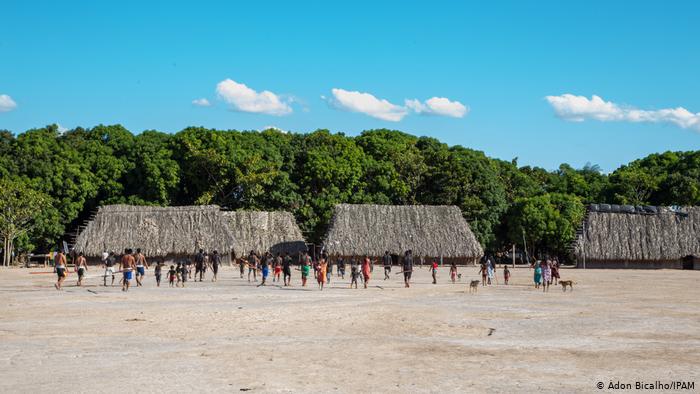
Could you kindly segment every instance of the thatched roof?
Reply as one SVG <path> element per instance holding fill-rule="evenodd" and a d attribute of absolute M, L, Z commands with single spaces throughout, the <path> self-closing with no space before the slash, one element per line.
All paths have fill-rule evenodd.
<path fill-rule="evenodd" d="M 292 214 L 288 212 L 278 211 L 273 212 L 253 211 L 232 211 L 223 213 L 228 220 L 229 226 L 235 238 L 234 251 L 239 257 L 253 250 L 260 254 L 269 251 L 274 254 L 286 252 L 292 254 L 307 250 L 305 239 Z"/>
<path fill-rule="evenodd" d="M 77 238 L 75 247 L 76 251 L 84 253 L 88 256 L 99 256 L 104 251 L 122 252 L 126 248 L 140 248 L 146 256 L 159 256 L 185 254 L 191 254 L 200 248 L 209 251 L 216 250 L 223 254 L 228 254 L 234 247 L 234 238 L 218 206 L 151 207 L 147 206 L 110 205 L 100 207 L 95 217 L 87 225 Z"/>
<path fill-rule="evenodd" d="M 360 255 L 381 256 L 387 250 L 394 254 L 402 254 L 407 250 L 412 250 L 415 256 L 458 258 L 477 258 L 483 255 L 483 250 L 457 206 L 406 206 L 341 204 L 336 206 L 330 226 L 323 245 L 330 255 Z"/>
<path fill-rule="evenodd" d="M 666 208 L 659 209 L 659 213 L 652 214 L 601 212 L 588 211 L 584 229 L 575 242 L 574 249 L 577 258 L 582 258 L 584 251 L 587 261 L 615 261 L 619 262 L 632 261 L 677 261 L 689 255 L 700 256 L 700 207 L 682 207 L 680 214 Z"/>

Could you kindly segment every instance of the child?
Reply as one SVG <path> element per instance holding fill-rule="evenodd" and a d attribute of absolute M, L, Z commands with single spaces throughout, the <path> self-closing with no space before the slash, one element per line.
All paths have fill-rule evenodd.
<path fill-rule="evenodd" d="M 245 259 L 241 257 L 238 262 L 239 262 L 240 278 L 243 279 L 244 275 L 245 268 L 247 264 L 247 263 Z"/>
<path fill-rule="evenodd" d="M 274 263 L 274 271 L 273 282 L 279 282 L 282 271 L 282 258 L 279 253 L 278 253 Z"/>
<path fill-rule="evenodd" d="M 450 274 L 452 283 L 454 284 L 456 282 L 457 272 L 457 267 L 455 262 L 452 262 L 450 269 Z"/>
<path fill-rule="evenodd" d="M 486 286 L 487 278 L 487 271 L 486 264 L 482 262 L 479 273 L 480 271 L 482 278 L 482 286 Z"/>
<path fill-rule="evenodd" d="M 327 263 L 325 259 L 323 258 L 322 257 L 318 264 L 318 267 L 317 280 L 320 290 L 323 290 L 323 288 L 327 279 Z"/>
<path fill-rule="evenodd" d="M 164 262 L 161 258 L 156 265 L 154 269 L 154 274 L 156 279 L 157 285 L 157 287 L 160 287 L 161 279 L 162 267 L 164 266 Z"/>
<path fill-rule="evenodd" d="M 504 281 L 505 285 L 508 285 L 510 276 L 510 272 L 507 266 L 508 265 L 504 265 L 504 269 L 503 273 L 504 277 Z"/>
<path fill-rule="evenodd" d="M 351 279 L 350 288 L 352 288 L 354 283 L 356 290 L 358 287 L 358 278 L 359 274 L 357 261 L 353 258 L 352 258 L 350 263 L 351 273 Z"/>
<path fill-rule="evenodd" d="M 187 278 L 187 272 L 186 263 L 182 262 L 178 263 L 177 270 L 177 280 L 176 287 L 183 287 L 185 286 L 185 282 Z"/>
<path fill-rule="evenodd" d="M 174 287 L 175 286 L 175 282 L 177 278 L 177 272 L 173 264 L 172 266 L 171 264 L 170 269 L 168 272 L 169 279 L 169 283 L 170 287 Z"/>
<path fill-rule="evenodd" d="M 345 263 L 343 257 L 339 257 L 338 261 L 337 262 L 337 274 L 342 278 L 340 279 L 344 279 L 345 271 Z"/>
<path fill-rule="evenodd" d="M 433 281 L 432 284 L 436 284 L 436 276 L 438 268 L 438 264 L 436 260 L 433 260 L 433 262 L 431 268 Z"/>
<path fill-rule="evenodd" d="M 368 286 L 372 269 L 372 263 L 369 257 L 369 256 L 366 255 L 364 259 L 362 265 L 361 269 L 362 268 L 363 283 L 365 290 Z"/>
<path fill-rule="evenodd" d="M 302 282 L 302 286 L 305 287 L 310 271 L 310 258 L 308 254 L 303 257 L 302 261 L 301 270 Z"/>

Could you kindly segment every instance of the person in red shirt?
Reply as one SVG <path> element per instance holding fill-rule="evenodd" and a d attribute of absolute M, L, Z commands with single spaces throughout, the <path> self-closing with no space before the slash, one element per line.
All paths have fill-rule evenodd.
<path fill-rule="evenodd" d="M 367 288 L 370 278 L 371 266 L 370 268 L 371 263 L 370 258 L 366 255 L 363 261 L 362 266 L 362 271 L 364 282 L 364 288 Z"/>
<path fill-rule="evenodd" d="M 436 277 L 438 266 L 438 264 L 436 260 L 433 260 L 432 267 L 431 267 L 433 282 L 431 283 L 435 284 L 437 283 L 436 281 Z"/>

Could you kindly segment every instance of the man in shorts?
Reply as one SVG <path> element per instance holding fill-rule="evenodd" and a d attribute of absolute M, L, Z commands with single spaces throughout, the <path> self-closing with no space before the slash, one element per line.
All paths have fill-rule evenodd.
<path fill-rule="evenodd" d="M 256 254 L 252 249 L 248 257 L 248 282 L 250 282 L 250 278 L 251 274 L 252 273 L 254 281 L 257 282 L 257 274 L 258 264 L 259 260 Z"/>
<path fill-rule="evenodd" d="M 403 260 L 403 271 L 405 286 L 407 288 L 409 288 L 413 269 L 413 260 L 412 251 L 408 249 L 405 253 Z"/>
<path fill-rule="evenodd" d="M 266 280 L 269 274 L 269 270 L 270 266 L 271 265 L 273 260 L 271 255 L 268 251 L 263 258 L 261 260 L 261 267 L 262 280 L 260 284 L 257 286 L 266 286 Z"/>
<path fill-rule="evenodd" d="M 210 260 L 213 275 L 212 282 L 216 282 L 218 273 L 219 267 L 221 264 L 221 256 L 219 255 L 217 250 L 214 250 Z"/>
<path fill-rule="evenodd" d="M 65 255 L 59 250 L 54 257 L 55 271 L 57 275 L 57 282 L 54 287 L 58 290 L 62 290 L 62 284 L 65 279 L 67 275 L 67 261 Z"/>
<path fill-rule="evenodd" d="M 282 262 L 282 267 L 284 283 L 284 286 L 290 286 L 291 278 L 291 268 L 292 260 L 291 256 L 287 253 L 286 252 Z"/>
<path fill-rule="evenodd" d="M 77 258 L 76 257 L 75 265 L 77 269 L 78 277 L 77 286 L 82 286 L 82 281 L 87 270 L 88 270 L 87 265 L 86 259 L 85 258 L 83 252 L 80 252 Z"/>
<path fill-rule="evenodd" d="M 141 248 L 137 248 L 135 258 L 134 256 L 136 267 L 136 277 L 137 287 L 142 285 L 142 280 L 145 276 L 145 270 L 149 268 L 148 264 L 145 257 L 141 252 Z"/>
<path fill-rule="evenodd" d="M 201 283 L 202 279 L 204 270 L 205 260 L 205 255 L 203 249 L 199 249 L 199 252 L 195 255 L 194 259 L 195 263 L 195 282 L 197 278 L 197 275 L 199 275 L 199 280 Z"/>
<path fill-rule="evenodd" d="M 106 286 L 107 277 L 111 275 L 111 285 L 114 286 L 115 274 L 114 266 L 116 258 L 115 257 L 114 252 L 109 252 L 111 253 L 103 252 L 103 258 L 104 276 L 103 275 L 104 282 L 104 286 Z"/>
<path fill-rule="evenodd" d="M 135 259 L 133 255 L 131 249 L 125 249 L 124 254 L 121 259 L 119 269 L 123 274 L 122 291 L 128 291 L 130 286 L 130 280 L 132 279 L 133 271 L 135 267 Z"/>
<path fill-rule="evenodd" d="M 385 275 L 384 280 L 390 279 L 391 268 L 392 262 L 392 258 L 388 251 L 385 251 L 385 253 L 382 259 L 383 264 L 384 268 L 384 273 Z"/>

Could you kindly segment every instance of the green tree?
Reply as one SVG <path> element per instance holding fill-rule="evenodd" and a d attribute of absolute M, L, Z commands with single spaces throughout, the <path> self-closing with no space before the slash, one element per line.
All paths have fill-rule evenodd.
<path fill-rule="evenodd" d="M 531 251 L 536 254 L 547 253 L 561 255 L 565 255 L 567 247 L 575 238 L 576 230 L 580 224 L 585 213 L 585 207 L 577 196 L 566 194 L 552 193 L 532 197 L 520 198 L 511 206 L 506 217 L 507 235 L 511 243 L 523 245 L 523 236 Z"/>
<path fill-rule="evenodd" d="M 3 240 L 3 266 L 9 266 L 11 262 L 12 251 L 14 250 L 14 243 L 17 238 L 30 230 L 35 223 L 33 219 L 36 217 L 37 212 L 44 208 L 48 201 L 48 199 L 46 195 L 31 188 L 26 183 L 19 180 L 12 180 L 8 178 L 2 178 L 0 181 L 0 236 Z"/>

